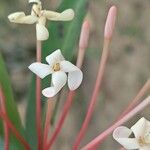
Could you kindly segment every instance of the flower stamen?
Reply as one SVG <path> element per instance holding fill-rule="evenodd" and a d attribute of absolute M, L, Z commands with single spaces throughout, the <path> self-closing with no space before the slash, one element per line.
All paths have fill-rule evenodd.
<path fill-rule="evenodd" d="M 57 63 L 53 65 L 53 69 L 56 73 L 56 71 L 60 71 L 60 65 L 61 64 Z"/>
<path fill-rule="evenodd" d="M 141 146 L 146 144 L 150 144 L 150 133 L 146 133 L 148 134 L 144 135 L 144 137 L 139 137 L 139 141 L 138 139 L 139 145 L 141 145 Z"/>

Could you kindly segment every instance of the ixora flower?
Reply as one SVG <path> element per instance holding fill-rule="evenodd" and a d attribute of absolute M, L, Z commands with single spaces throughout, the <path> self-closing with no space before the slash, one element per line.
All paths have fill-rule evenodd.
<path fill-rule="evenodd" d="M 141 118 L 136 124 L 131 127 L 131 129 L 128 128 L 123 126 L 119 127 L 114 130 L 113 135 L 114 139 L 118 142 L 126 149 L 132 150 L 136 149 L 143 150 L 150 150 L 150 121 L 146 120 L 145 118 Z M 132 139 L 130 136 L 133 132 L 134 136 Z"/>
<path fill-rule="evenodd" d="M 32 9 L 31 11 L 31 15 L 25 15 L 25 13 L 23 12 L 16 12 L 9 15 L 8 18 L 10 21 L 11 22 L 23 24 L 32 24 L 36 23 L 36 32 L 37 40 L 41 41 L 46 40 L 48 39 L 49 35 L 49 33 L 46 27 L 45 28 L 46 22 L 46 20 L 59 21 L 68 21 L 73 19 L 74 17 L 74 11 L 72 9 L 68 9 L 62 12 L 63 13 L 53 12 L 55 11 L 42 10 L 42 5 L 40 0 L 29 0 L 29 3 L 33 3 Z"/>
<path fill-rule="evenodd" d="M 68 61 L 65 60 L 60 50 L 57 50 L 53 52 L 53 53 L 46 57 L 46 60 L 48 64 L 43 64 L 39 62 L 32 63 L 29 67 L 30 70 L 38 76 L 43 79 L 45 77 L 50 74 L 52 74 L 52 86 L 47 88 L 42 91 L 42 94 L 46 97 L 52 97 L 56 95 L 66 83 L 67 81 L 67 74 L 65 73 L 68 73 L 68 86 L 71 91 L 72 91 L 78 88 L 80 85 L 82 81 L 83 77 L 82 71 L 77 67 Z"/>

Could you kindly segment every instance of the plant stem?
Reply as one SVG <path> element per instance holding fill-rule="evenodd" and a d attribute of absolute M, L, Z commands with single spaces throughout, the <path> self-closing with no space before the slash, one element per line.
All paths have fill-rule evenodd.
<path fill-rule="evenodd" d="M 37 129 L 38 143 L 38 150 L 41 150 L 42 148 L 42 138 L 41 123 L 41 80 L 37 75 L 36 80 L 36 125 Z M 41 62 L 41 41 L 37 41 L 36 46 L 36 58 L 37 62 Z"/>
<path fill-rule="evenodd" d="M 145 94 L 146 93 L 150 90 L 150 78 L 144 85 L 140 91 L 139 91 L 137 95 L 131 102 L 130 104 L 129 102 L 129 105 L 127 107 L 121 114 L 118 118 L 119 119 L 129 112 L 131 110 L 138 104 Z"/>
<path fill-rule="evenodd" d="M 25 140 L 20 134 L 17 130 L 13 125 L 7 116 L 8 115 L 6 115 L 2 112 L 0 110 L 0 117 L 6 122 L 8 126 L 14 134 L 16 137 L 20 142 L 21 144 L 22 142 L 22 144 L 26 150 L 30 150 L 30 148 L 28 144 Z"/>
<path fill-rule="evenodd" d="M 58 123 L 54 132 L 50 140 L 47 145 L 47 148 L 50 149 L 54 142 L 57 137 L 57 136 L 59 133 L 62 127 L 66 117 L 69 111 L 72 104 L 73 99 L 75 95 L 75 92 L 73 91 L 69 91 L 66 102 L 64 106 L 62 114 L 59 121 L 58 122 Z M 85 53 L 85 49 L 86 47 L 84 48 L 79 48 L 79 49 L 77 60 L 77 64 L 76 62 L 77 67 L 81 68 L 83 63 Z"/>
<path fill-rule="evenodd" d="M 48 141 L 48 136 L 50 125 L 51 118 L 52 112 L 52 102 L 49 98 L 48 103 L 47 110 L 45 122 L 44 132 L 43 145 L 43 149 L 46 149 L 47 139 Z"/>
<path fill-rule="evenodd" d="M 4 142 L 5 140 L 4 148 L 5 150 L 9 150 L 9 129 L 7 124 L 4 120 L 3 127 L 4 125 L 4 131 L 5 137 Z M 6 115 L 7 115 L 5 104 L 5 97 L 3 93 L 1 86 L 0 89 L 0 107 L 2 112 Z"/>
<path fill-rule="evenodd" d="M 82 150 L 93 150 L 92 148 L 97 146 L 109 135 L 114 131 L 114 129 L 123 124 L 133 117 L 138 113 L 143 110 L 143 109 L 149 105 L 150 105 L 150 96 L 148 97 L 144 100 L 132 110 L 124 116 L 110 127 L 103 132 L 93 140 L 81 149 Z"/>
<path fill-rule="evenodd" d="M 79 133 L 76 139 L 72 149 L 75 150 L 77 150 L 81 141 L 83 138 L 87 129 L 89 123 L 91 119 L 94 109 L 96 101 L 98 94 L 101 89 L 101 86 L 104 74 L 105 69 L 109 54 L 109 49 L 110 41 L 112 40 L 108 39 L 105 39 L 104 42 L 104 46 L 102 56 L 100 62 L 99 69 L 97 77 L 95 84 L 95 85 L 92 95 L 89 106 L 87 111 L 86 116 L 83 123 Z"/>
<path fill-rule="evenodd" d="M 78 68 L 81 68 L 82 66 L 85 54 L 85 51 L 88 45 L 89 35 L 90 29 L 90 25 L 88 21 L 84 21 L 84 23 L 83 23 L 80 36 L 79 47 L 78 55 L 76 64 Z M 69 91 L 66 102 L 63 109 L 62 113 L 55 130 L 50 140 L 47 145 L 47 149 L 50 149 L 55 141 L 62 127 L 66 117 L 69 111 L 72 104 L 73 99 L 75 95 L 75 92 L 73 91 Z"/>
<path fill-rule="evenodd" d="M 58 122 L 55 130 L 46 147 L 47 147 L 46 150 L 51 148 L 51 147 L 60 131 L 64 122 L 68 112 L 71 106 L 73 99 L 73 98 L 75 94 L 75 92 L 74 91 L 70 91 L 68 94 L 68 96 L 65 104 L 60 118 Z"/>

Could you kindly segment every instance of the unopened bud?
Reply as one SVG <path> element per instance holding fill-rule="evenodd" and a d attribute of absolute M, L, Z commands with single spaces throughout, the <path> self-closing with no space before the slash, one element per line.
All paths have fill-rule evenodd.
<path fill-rule="evenodd" d="M 115 25 L 116 17 L 117 13 L 117 9 L 116 6 L 112 6 L 109 10 L 106 22 L 105 26 L 104 37 L 108 39 L 111 39 L 112 37 Z"/>
<path fill-rule="evenodd" d="M 88 45 L 89 35 L 90 30 L 90 26 L 89 21 L 84 21 L 83 25 L 82 26 L 80 37 L 79 46 L 81 49 L 85 49 Z"/>

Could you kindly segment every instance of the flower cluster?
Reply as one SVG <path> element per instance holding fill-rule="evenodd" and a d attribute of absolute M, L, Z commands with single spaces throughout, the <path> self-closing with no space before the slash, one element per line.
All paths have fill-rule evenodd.
<path fill-rule="evenodd" d="M 44 96 L 48 97 L 52 97 L 56 95 L 66 83 L 67 81 L 67 77 L 66 73 L 68 73 L 68 85 L 70 90 L 74 90 L 78 88 L 82 81 L 83 75 L 80 69 L 75 66 L 69 62 L 65 60 L 63 56 L 62 55 L 60 50 L 57 50 L 50 55 L 46 57 L 46 61 L 47 61 L 49 65 L 43 64 L 39 62 L 34 63 L 29 66 L 29 69 L 41 78 L 43 78 L 48 75 L 52 73 L 52 86 L 43 90 L 42 92 Z M 72 9 L 68 9 L 64 11 L 61 13 L 56 12 L 42 9 L 42 5 L 40 0 L 29 0 L 29 3 L 33 3 L 32 9 L 30 15 L 25 15 L 25 13 L 23 12 L 16 12 L 9 15 L 8 17 L 11 22 L 25 24 L 32 24 L 36 23 L 36 32 L 37 40 L 40 41 L 47 40 L 49 36 L 49 32 L 45 26 L 46 24 L 46 20 L 61 21 L 67 21 L 72 20 L 74 16 L 74 12 Z"/>
<path fill-rule="evenodd" d="M 83 74 L 80 68 L 81 68 L 86 48 L 88 44 L 89 32 L 89 25 L 85 22 L 82 27 L 79 45 L 79 52 L 77 62 L 77 66 L 66 60 L 62 54 L 60 49 L 56 50 L 51 54 L 46 57 L 46 61 L 48 64 L 41 63 L 41 46 L 41 41 L 48 39 L 49 33 L 46 27 L 46 20 L 59 21 L 67 21 L 72 20 L 74 16 L 74 12 L 72 9 L 68 9 L 60 13 L 52 11 L 42 9 L 42 4 L 40 0 L 29 0 L 29 3 L 32 3 L 32 7 L 31 14 L 26 16 L 24 12 L 17 12 L 9 15 L 8 17 L 11 22 L 23 24 L 32 24 L 36 23 L 36 29 L 37 43 L 40 43 L 37 47 L 37 62 L 32 63 L 28 68 L 37 75 L 36 82 L 36 121 L 38 141 L 38 149 L 50 149 L 62 127 L 62 126 L 73 100 L 74 94 L 72 91 L 76 90 L 80 85 L 83 79 Z M 120 126 L 135 115 L 140 111 L 150 104 L 150 97 L 147 98 L 140 103 L 139 102 L 141 98 L 150 87 L 150 81 L 148 81 L 141 91 L 138 95 L 130 104 L 125 110 L 119 117 L 120 117 L 111 127 L 107 129 L 83 148 L 81 150 L 86 150 L 95 149 L 107 136 L 113 132 L 113 138 L 119 143 L 126 149 L 130 150 L 134 149 L 145 150 L 150 150 L 150 122 L 144 118 L 142 118 L 134 125 L 130 129 L 124 126 Z M 97 97 L 100 90 L 109 53 L 109 48 L 113 33 L 116 19 L 117 10 L 115 6 L 110 8 L 106 22 L 104 34 L 104 46 L 96 80 L 95 86 L 92 94 L 87 112 L 82 126 L 73 146 L 73 150 L 77 150 L 84 136 L 92 116 L 94 109 Z M 70 90 L 62 111 L 62 114 L 54 132 L 49 141 L 48 138 L 49 125 L 51 118 L 51 114 L 50 101 L 48 101 L 48 108 L 46 114 L 44 133 L 43 139 L 42 141 L 41 112 L 41 92 L 41 80 L 50 74 L 52 75 L 51 82 L 50 86 L 42 90 L 42 94 L 47 98 L 55 96 L 65 85 L 67 83 Z M 6 128 L 8 129 L 7 125 L 8 125 L 24 145 L 26 149 L 30 149 L 28 145 L 24 139 L 20 139 L 21 136 L 19 135 L 7 117 L 0 110 L 0 117 L 2 116 L 6 123 Z M 1 99 L 5 99 L 1 87 L 0 88 L 0 103 L 5 102 Z M 5 143 L 8 145 L 8 142 Z M 5 107 L 4 105 L 1 107 Z"/>

